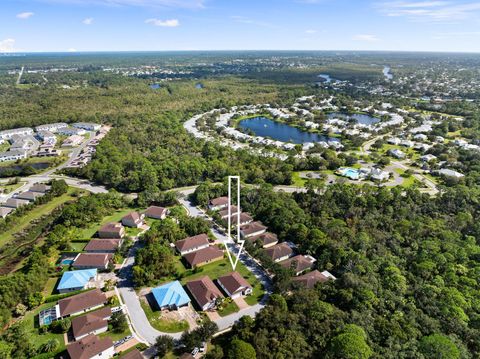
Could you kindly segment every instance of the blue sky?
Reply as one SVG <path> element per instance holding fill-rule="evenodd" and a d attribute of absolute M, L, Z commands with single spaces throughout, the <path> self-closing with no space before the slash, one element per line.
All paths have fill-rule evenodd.
<path fill-rule="evenodd" d="M 480 52 L 480 1 L 451 0 L 206 0 L 0 0 L 0 52 L 65 51 L 234 50 L 274 50 L 279 49 L 304 50 L 390 50 L 413 51 L 457 51 Z"/>

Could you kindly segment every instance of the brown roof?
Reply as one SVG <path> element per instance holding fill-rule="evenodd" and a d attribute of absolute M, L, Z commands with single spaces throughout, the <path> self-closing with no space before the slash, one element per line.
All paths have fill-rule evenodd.
<path fill-rule="evenodd" d="M 323 283 L 334 278 L 330 278 L 317 270 L 315 270 L 297 277 L 294 277 L 292 280 L 296 282 L 302 283 L 304 285 L 308 288 L 313 288 L 317 282 Z"/>
<path fill-rule="evenodd" d="M 110 307 L 104 307 L 94 311 L 82 316 L 76 317 L 71 320 L 71 324 L 73 332 L 75 338 L 105 327 L 109 325 L 106 318 L 110 317 L 112 312 Z"/>
<path fill-rule="evenodd" d="M 63 317 L 89 308 L 104 304 L 107 300 L 106 295 L 99 288 L 94 290 L 88 291 L 74 296 L 59 300 L 58 303 L 60 311 L 60 315 Z"/>
<path fill-rule="evenodd" d="M 265 253 L 273 260 L 275 260 L 291 254 L 293 253 L 293 250 L 289 247 L 287 243 L 283 242 L 283 243 L 278 244 L 266 249 L 265 248 Z"/>
<path fill-rule="evenodd" d="M 313 264 L 316 261 L 312 258 L 309 258 L 303 255 L 297 255 L 295 256 L 290 258 L 284 261 L 280 262 L 280 265 L 285 268 L 289 268 L 294 269 L 295 273 L 304 271 L 304 270 L 312 268 Z"/>
<path fill-rule="evenodd" d="M 76 259 L 73 264 L 74 268 L 79 266 L 84 267 L 90 266 L 93 267 L 103 267 L 107 265 L 112 259 L 112 253 L 80 253 Z"/>
<path fill-rule="evenodd" d="M 213 282 L 207 275 L 196 280 L 191 281 L 186 284 L 186 287 L 194 297 L 198 304 L 202 307 L 206 304 L 211 302 L 217 298 L 223 298 L 221 291 L 217 288 Z"/>
<path fill-rule="evenodd" d="M 71 344 L 67 346 L 67 350 L 69 355 L 71 359 L 88 359 L 92 358 L 106 350 L 114 346 L 111 338 L 107 337 L 101 338 L 93 334 L 91 334 L 82 339 Z"/>
<path fill-rule="evenodd" d="M 195 266 L 214 259 L 223 258 L 223 251 L 216 246 L 211 246 L 194 252 L 192 252 L 184 255 L 185 260 L 189 263 L 191 267 Z"/>
<path fill-rule="evenodd" d="M 160 217 L 166 214 L 167 209 L 162 207 L 156 206 L 151 206 L 147 208 L 145 212 L 145 215 L 149 217 L 151 216 L 156 217 Z"/>
<path fill-rule="evenodd" d="M 141 221 L 141 217 L 139 213 L 135 211 L 133 212 L 131 212 L 123 217 L 122 220 L 129 220 L 135 222 L 135 223 Z"/>
<path fill-rule="evenodd" d="M 106 224 L 99 229 L 99 232 L 109 232 L 120 233 L 123 227 L 124 226 L 120 223 L 116 222 L 112 222 Z"/>
<path fill-rule="evenodd" d="M 227 217 L 228 217 L 228 208 L 220 211 L 219 212 L 219 213 L 222 218 Z M 238 212 L 238 207 L 236 206 L 231 206 L 231 214 L 237 214 Z"/>
<path fill-rule="evenodd" d="M 121 359 L 144 359 L 144 357 L 139 350 L 135 348 L 131 351 L 125 354 L 120 356 Z"/>
<path fill-rule="evenodd" d="M 201 234 L 194 236 L 185 238 L 185 239 L 175 242 L 175 245 L 177 249 L 181 252 L 196 248 L 200 246 L 209 244 L 209 242 L 207 234 Z"/>
<path fill-rule="evenodd" d="M 222 286 L 226 288 L 227 291 L 231 294 L 242 288 L 251 288 L 251 286 L 237 271 L 231 273 L 224 276 L 219 277 L 217 280 Z"/>
<path fill-rule="evenodd" d="M 262 230 L 266 230 L 268 228 L 261 223 L 262 222 L 256 221 L 256 222 L 252 222 L 248 224 L 241 226 L 241 231 L 246 235 L 247 235 L 258 232 Z"/>
<path fill-rule="evenodd" d="M 276 234 L 269 232 L 265 232 L 265 233 L 255 236 L 249 238 L 247 239 L 253 243 L 254 243 L 258 240 L 263 243 L 261 244 L 264 246 L 274 243 L 276 243 L 278 242 L 278 238 Z"/>
<path fill-rule="evenodd" d="M 227 205 L 228 203 L 228 197 L 224 196 L 222 197 L 215 198 L 210 200 L 210 204 L 214 206 L 218 206 Z"/>
<path fill-rule="evenodd" d="M 253 219 L 249 213 L 243 212 L 240 215 L 240 223 L 251 222 L 253 221 Z M 232 219 L 231 222 L 232 224 L 236 224 L 237 222 L 237 215 L 232 215 Z"/>
<path fill-rule="evenodd" d="M 31 191 L 27 191 L 25 192 L 19 193 L 16 198 L 29 200 L 34 201 L 35 199 L 44 195 L 43 193 L 35 192 Z"/>
<path fill-rule="evenodd" d="M 120 243 L 120 239 L 116 238 L 112 238 L 114 239 L 93 239 L 88 242 L 84 249 L 86 251 L 113 251 L 117 249 L 119 247 Z"/>
<path fill-rule="evenodd" d="M 50 186 L 48 186 L 45 184 L 37 183 L 30 187 L 30 191 L 43 193 L 47 192 L 50 188 Z"/>
<path fill-rule="evenodd" d="M 181 359 L 194 359 L 194 356 L 191 355 L 191 353 L 184 353 L 178 358 Z"/>

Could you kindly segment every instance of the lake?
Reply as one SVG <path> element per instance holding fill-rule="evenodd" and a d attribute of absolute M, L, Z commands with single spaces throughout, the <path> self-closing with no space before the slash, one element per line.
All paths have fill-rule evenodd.
<path fill-rule="evenodd" d="M 158 89 L 162 86 L 159 84 L 151 84 L 149 87 L 152 89 Z"/>
<path fill-rule="evenodd" d="M 205 86 L 201 83 L 197 83 L 195 86 L 196 89 L 203 89 L 204 87 Z"/>
<path fill-rule="evenodd" d="M 278 141 L 295 143 L 296 144 L 301 144 L 309 142 L 325 142 L 329 140 L 336 141 L 339 140 L 326 136 L 304 131 L 292 126 L 274 121 L 262 116 L 246 119 L 239 122 L 239 128 L 246 129 L 253 131 L 258 136 L 271 138 Z"/>
<path fill-rule="evenodd" d="M 330 119 L 335 118 L 345 119 L 348 120 L 348 118 L 352 118 L 356 120 L 359 124 L 370 125 L 380 122 L 380 119 L 366 114 L 351 114 L 341 113 L 335 112 L 337 113 L 331 113 L 326 116 Z"/>
<path fill-rule="evenodd" d="M 318 76 L 318 77 L 323 79 L 325 80 L 324 83 L 331 83 L 333 81 L 337 81 L 333 79 L 329 76 L 331 75 L 325 74 L 321 74 L 319 75 Z"/>

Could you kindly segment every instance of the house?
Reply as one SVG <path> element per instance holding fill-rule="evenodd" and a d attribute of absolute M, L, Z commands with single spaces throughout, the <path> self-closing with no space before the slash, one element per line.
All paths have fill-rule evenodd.
<path fill-rule="evenodd" d="M 219 211 L 219 214 L 222 219 L 224 219 L 228 218 L 229 212 L 227 207 L 226 209 Z M 239 210 L 237 206 L 233 206 L 233 204 L 230 208 L 230 212 L 231 216 L 237 215 L 239 212 Z"/>
<path fill-rule="evenodd" d="M 30 193 L 31 192 L 46 193 L 50 190 L 51 187 L 45 184 L 39 183 L 37 183 L 35 184 L 29 188 Z"/>
<path fill-rule="evenodd" d="M 40 131 L 38 132 L 37 132 L 36 136 L 45 143 L 55 144 L 57 140 L 56 136 L 51 132 L 49 131 Z"/>
<path fill-rule="evenodd" d="M 463 174 L 453 170 L 449 169 L 442 169 L 438 171 L 439 174 L 443 176 L 448 177 L 460 179 L 464 177 L 464 175 Z"/>
<path fill-rule="evenodd" d="M 399 145 L 401 143 L 401 139 L 397 138 L 388 138 L 387 141 L 388 144 L 395 145 Z"/>
<path fill-rule="evenodd" d="M 144 222 L 143 222 L 145 215 L 135 211 L 130 213 L 123 217 L 121 221 L 124 226 L 128 227 L 137 228 L 142 226 Z"/>
<path fill-rule="evenodd" d="M 94 123 L 78 122 L 71 125 L 75 128 L 83 129 L 87 131 L 98 131 L 101 127 L 101 125 L 99 124 Z"/>
<path fill-rule="evenodd" d="M 19 149 L 21 150 L 11 150 L 4 152 L 0 152 L 0 162 L 10 161 L 14 161 L 27 158 L 27 151 L 25 150 Z"/>
<path fill-rule="evenodd" d="M 241 213 L 240 214 L 240 220 L 239 224 L 242 226 L 250 223 L 253 222 L 253 218 L 247 213 L 243 212 Z M 238 215 L 235 215 L 231 217 L 231 224 L 233 225 L 237 225 Z"/>
<path fill-rule="evenodd" d="M 336 280 L 336 279 L 332 274 L 327 271 L 319 272 L 321 271 L 315 270 L 300 276 L 298 276 L 292 279 L 293 281 L 301 284 L 310 289 L 315 287 L 316 282 L 317 283 L 323 283 L 329 280 Z"/>
<path fill-rule="evenodd" d="M 145 212 L 145 216 L 149 218 L 158 219 L 165 219 L 168 213 L 169 212 L 167 208 L 155 206 L 149 206 Z"/>
<path fill-rule="evenodd" d="M 390 155 L 396 158 L 401 159 L 405 158 L 405 156 L 406 156 L 404 152 L 398 149 L 391 149 L 388 151 L 389 155 Z"/>
<path fill-rule="evenodd" d="M 175 242 L 175 246 L 179 253 L 183 256 L 188 253 L 200 250 L 209 247 L 209 242 L 207 234 L 199 234 L 199 235 L 188 237 L 182 240 Z"/>
<path fill-rule="evenodd" d="M 161 310 L 165 309 L 174 310 L 189 304 L 190 302 L 190 298 L 185 291 L 179 281 L 174 281 L 152 289 L 152 293 L 158 306 Z"/>
<path fill-rule="evenodd" d="M 385 181 L 389 179 L 390 177 L 390 173 L 386 171 L 384 171 L 378 168 L 371 168 L 369 175 L 369 177 L 373 180 L 381 181 Z"/>
<path fill-rule="evenodd" d="M 405 147 L 410 148 L 414 146 L 414 142 L 409 140 L 403 140 L 400 142 L 400 146 L 401 146 Z"/>
<path fill-rule="evenodd" d="M 277 244 L 278 242 L 278 238 L 276 234 L 269 232 L 268 232 L 263 233 L 263 234 L 247 238 L 248 241 L 255 245 L 256 243 L 260 243 L 263 248 L 268 248 L 273 246 Z"/>
<path fill-rule="evenodd" d="M 200 308 L 204 311 L 212 309 L 216 307 L 217 300 L 224 297 L 220 290 L 216 287 L 212 280 L 208 276 L 204 276 L 196 280 L 191 281 L 186 284 L 186 287 L 191 294 L 193 298 Z"/>
<path fill-rule="evenodd" d="M 85 292 L 66 298 L 59 300 L 57 305 L 58 309 L 58 317 L 61 318 L 78 315 L 101 307 L 107 302 L 107 298 L 105 294 L 99 289 L 89 291 Z"/>
<path fill-rule="evenodd" d="M 436 156 L 431 154 L 426 154 L 428 155 L 424 155 L 420 157 L 420 160 L 424 162 L 429 162 L 437 159 L 437 157 Z"/>
<path fill-rule="evenodd" d="M 299 275 L 301 274 L 305 271 L 312 268 L 314 264 L 317 260 L 311 256 L 307 255 L 297 255 L 279 263 L 282 267 L 292 269 L 297 277 Z"/>
<path fill-rule="evenodd" d="M 38 133 L 43 131 L 56 132 L 58 131 L 58 129 L 67 127 L 69 126 L 65 123 L 50 123 L 52 124 L 47 124 L 36 126 L 35 129 Z"/>
<path fill-rule="evenodd" d="M 60 128 L 56 131 L 61 135 L 68 136 L 80 136 L 86 134 L 86 131 L 83 129 L 72 127 L 63 127 L 65 128 Z"/>
<path fill-rule="evenodd" d="M 3 218 L 4 218 L 13 211 L 15 210 L 13 208 L 5 207 L 1 206 L 3 207 L 0 207 L 0 217 Z"/>
<path fill-rule="evenodd" d="M 121 355 L 120 359 L 144 359 L 144 357 L 138 349 L 134 348 L 133 350 L 128 352 L 128 353 Z"/>
<path fill-rule="evenodd" d="M 17 135 L 33 135 L 34 132 L 32 128 L 18 128 L 16 129 L 12 129 L 8 130 L 0 131 L 0 139 L 10 139 L 12 136 Z"/>
<path fill-rule="evenodd" d="M 63 141 L 62 146 L 63 147 L 74 147 L 79 145 L 85 140 L 84 137 L 83 137 L 79 135 L 71 135 Z"/>
<path fill-rule="evenodd" d="M 262 224 L 261 222 L 257 221 L 256 222 L 252 222 L 242 226 L 241 225 L 240 232 L 242 238 L 246 238 L 261 235 L 261 234 L 266 232 L 267 228 L 267 227 Z"/>
<path fill-rule="evenodd" d="M 51 148 L 44 148 L 40 150 L 34 155 L 37 157 L 56 157 L 61 155 L 62 153 L 62 151 L 57 149 Z"/>
<path fill-rule="evenodd" d="M 413 138 L 418 141 L 427 141 L 428 139 L 427 135 L 421 133 L 419 134 L 415 134 Z"/>
<path fill-rule="evenodd" d="M 84 251 L 91 253 L 115 253 L 122 243 L 122 239 L 118 238 L 105 239 L 94 239 L 90 240 L 86 246 L 85 245 Z"/>
<path fill-rule="evenodd" d="M 20 193 L 14 198 L 16 198 L 33 202 L 34 200 L 35 202 L 36 198 L 44 196 L 44 194 L 43 193 L 28 191 Z"/>
<path fill-rule="evenodd" d="M 83 270 L 69 271 L 64 272 L 60 281 L 57 287 L 58 293 L 67 293 L 73 291 L 82 290 L 87 288 L 89 284 L 96 280 L 97 276 L 97 269 L 87 269 Z"/>
<path fill-rule="evenodd" d="M 229 200 L 228 201 L 228 197 L 224 196 L 225 197 L 221 197 L 215 198 L 209 201 L 209 205 L 208 206 L 210 210 L 220 210 L 226 208 L 227 208 Z"/>
<path fill-rule="evenodd" d="M 80 253 L 76 257 L 72 266 L 75 268 L 80 269 L 96 268 L 100 270 L 106 270 L 111 262 L 113 255 L 110 253 Z"/>
<path fill-rule="evenodd" d="M 269 248 L 265 249 L 266 254 L 271 260 L 275 262 L 279 262 L 285 260 L 289 258 L 293 255 L 293 251 L 292 249 L 287 243 L 283 242 L 284 243 L 277 244 Z"/>
<path fill-rule="evenodd" d="M 186 261 L 191 268 L 196 267 L 203 266 L 203 265 L 223 259 L 223 251 L 219 247 L 215 246 L 211 246 L 206 248 L 198 250 L 194 252 L 188 253 L 183 256 Z"/>
<path fill-rule="evenodd" d="M 112 311 L 110 307 L 106 306 L 102 308 L 86 314 L 81 316 L 76 317 L 71 320 L 71 325 L 74 337 L 76 341 L 80 340 L 89 335 L 94 334 L 96 335 L 102 333 L 106 332 L 108 329 L 108 321 L 112 315 Z"/>
<path fill-rule="evenodd" d="M 99 338 L 97 335 L 91 334 L 78 341 L 75 342 L 67 346 L 67 352 L 71 359 L 92 359 L 90 358 L 103 359 L 111 358 L 114 356 L 115 352 L 112 340 L 108 337 Z"/>
<path fill-rule="evenodd" d="M 30 203 L 28 200 L 19 199 L 15 198 L 8 198 L 6 202 L 1 205 L 4 207 L 6 207 L 16 209 L 21 207 Z"/>
<path fill-rule="evenodd" d="M 101 227 L 98 231 L 98 236 L 101 238 L 123 238 L 125 234 L 125 229 L 121 223 L 116 223 L 110 222 L 112 223 L 108 223 Z"/>
<path fill-rule="evenodd" d="M 236 298 L 252 294 L 252 286 L 236 271 L 229 274 L 222 276 L 217 279 L 217 282 L 227 295 L 232 298 Z"/>

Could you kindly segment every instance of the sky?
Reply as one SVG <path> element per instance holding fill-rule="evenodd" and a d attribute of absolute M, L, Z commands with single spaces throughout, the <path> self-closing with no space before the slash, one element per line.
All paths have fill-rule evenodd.
<path fill-rule="evenodd" d="M 217 50 L 363 50 L 480 52 L 480 1 L 453 0 L 206 0 L 0 0 L 0 52 L 130 51 Z"/>

